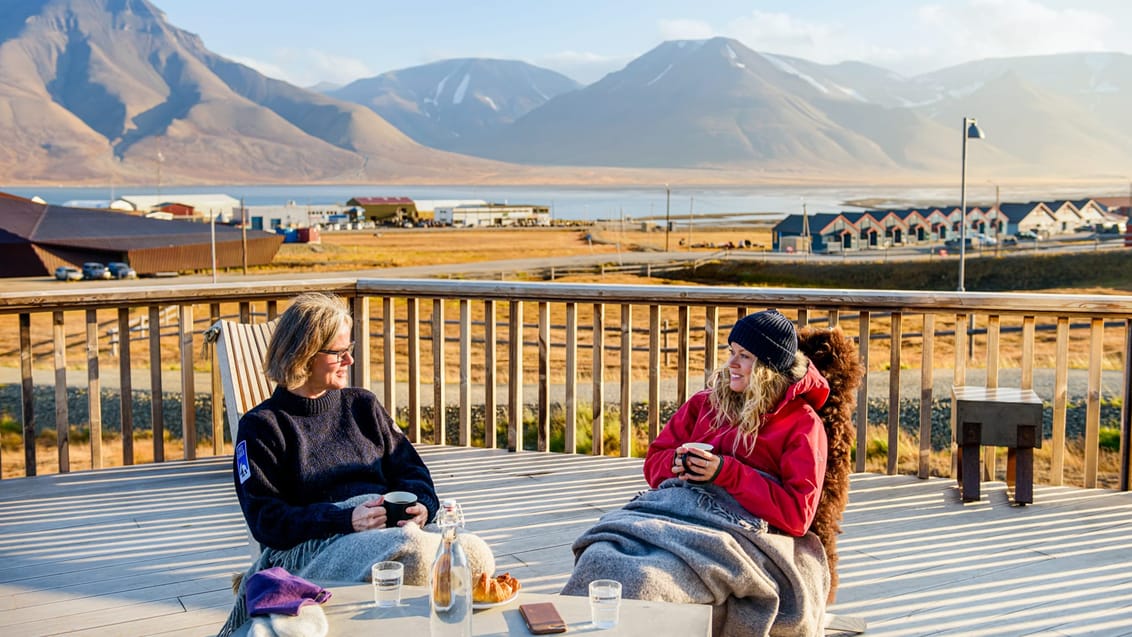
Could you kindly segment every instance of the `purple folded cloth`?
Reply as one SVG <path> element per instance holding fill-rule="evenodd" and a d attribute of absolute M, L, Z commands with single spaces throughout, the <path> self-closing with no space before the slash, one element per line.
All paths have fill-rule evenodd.
<path fill-rule="evenodd" d="M 320 604 L 331 598 L 331 592 L 307 580 L 291 574 L 281 567 L 272 567 L 253 574 L 245 584 L 246 602 L 250 616 L 274 614 L 297 615 L 301 606 L 309 604 Z"/>

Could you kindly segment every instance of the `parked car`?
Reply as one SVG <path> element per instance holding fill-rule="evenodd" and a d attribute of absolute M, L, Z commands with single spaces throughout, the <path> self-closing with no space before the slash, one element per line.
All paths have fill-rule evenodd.
<path fill-rule="evenodd" d="M 55 279 L 62 281 L 77 281 L 83 279 L 83 273 L 76 268 L 69 266 L 60 266 L 55 269 Z"/>
<path fill-rule="evenodd" d="M 950 249 L 959 249 L 961 240 L 959 236 L 948 238 L 945 242 L 945 246 Z M 967 249 L 971 249 L 974 245 L 972 237 L 969 236 L 965 238 L 965 245 Z"/>
<path fill-rule="evenodd" d="M 1035 232 L 1030 230 L 1020 231 L 1021 232 L 1016 233 L 1015 238 L 1019 241 L 1036 241 L 1040 240 L 1040 236 Z"/>
<path fill-rule="evenodd" d="M 134 269 L 124 262 L 111 262 L 107 264 L 107 270 L 111 273 L 111 277 L 117 279 L 136 279 L 138 275 Z"/>
<path fill-rule="evenodd" d="M 113 276 L 104 264 L 96 262 L 85 262 L 82 267 L 82 277 L 88 280 L 109 279 Z"/>

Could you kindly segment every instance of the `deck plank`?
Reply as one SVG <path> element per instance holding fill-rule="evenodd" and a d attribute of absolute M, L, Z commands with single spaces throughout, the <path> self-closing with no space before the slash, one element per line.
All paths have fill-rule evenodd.
<path fill-rule="evenodd" d="M 981 502 L 962 504 L 952 480 L 855 474 L 839 547 L 841 586 L 832 612 L 866 618 L 870 635 L 1132 635 L 1132 493 L 1036 485 L 1033 506 L 1011 507 L 1001 483 L 984 483 Z M 230 576 L 248 565 L 245 529 L 232 487 L 230 456 L 0 481 L 0 631 L 5 635 L 211 635 L 223 623 L 231 604 Z M 470 531 L 481 535 L 495 550 L 498 567 L 517 576 L 528 590 L 553 593 L 561 588 L 573 565 L 572 542 L 605 512 L 620 507 L 642 489 L 641 459 L 419 446 L 443 497 L 455 497 L 463 504 Z"/>

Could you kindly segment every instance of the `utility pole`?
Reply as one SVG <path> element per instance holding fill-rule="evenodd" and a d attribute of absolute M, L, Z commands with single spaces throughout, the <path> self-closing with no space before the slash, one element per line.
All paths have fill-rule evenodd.
<path fill-rule="evenodd" d="M 242 196 L 240 205 L 241 209 L 241 243 L 242 259 L 243 273 L 246 277 L 248 273 L 247 226 L 248 221 L 247 216 L 247 212 L 243 197 Z"/>
<path fill-rule="evenodd" d="M 691 250 L 693 239 L 693 216 L 694 198 L 693 194 L 690 199 L 689 214 L 688 241 L 687 239 L 687 250 Z"/>
<path fill-rule="evenodd" d="M 811 245 L 810 230 L 808 220 L 808 216 L 806 204 L 803 197 L 802 205 L 803 209 L 803 222 L 802 231 L 803 245 L 805 252 L 807 255 L 811 253 Z"/>
<path fill-rule="evenodd" d="M 996 231 L 995 234 L 996 241 L 995 248 L 995 256 L 999 257 L 1002 242 L 1005 237 L 1003 232 L 1004 226 L 1001 219 L 1000 204 L 1000 190 L 999 185 L 995 184 L 995 191 L 994 222 Z"/>
<path fill-rule="evenodd" d="M 669 234 L 671 226 L 670 215 L 670 189 L 668 183 L 665 184 L 666 196 L 666 213 L 665 236 L 665 252 L 669 251 L 670 247 L 669 240 Z"/>

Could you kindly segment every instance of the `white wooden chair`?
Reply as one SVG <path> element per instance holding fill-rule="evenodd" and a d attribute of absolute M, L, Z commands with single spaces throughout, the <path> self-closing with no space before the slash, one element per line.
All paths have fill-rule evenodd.
<path fill-rule="evenodd" d="M 275 386 L 263 373 L 263 363 L 269 341 L 278 321 L 254 324 L 223 320 L 219 320 L 206 331 L 206 340 L 215 344 L 214 363 L 219 369 L 225 409 L 231 437 L 234 444 L 237 436 L 239 421 L 243 414 L 270 396 Z M 259 557 L 260 547 L 248 529 L 249 550 L 253 560 Z"/>

